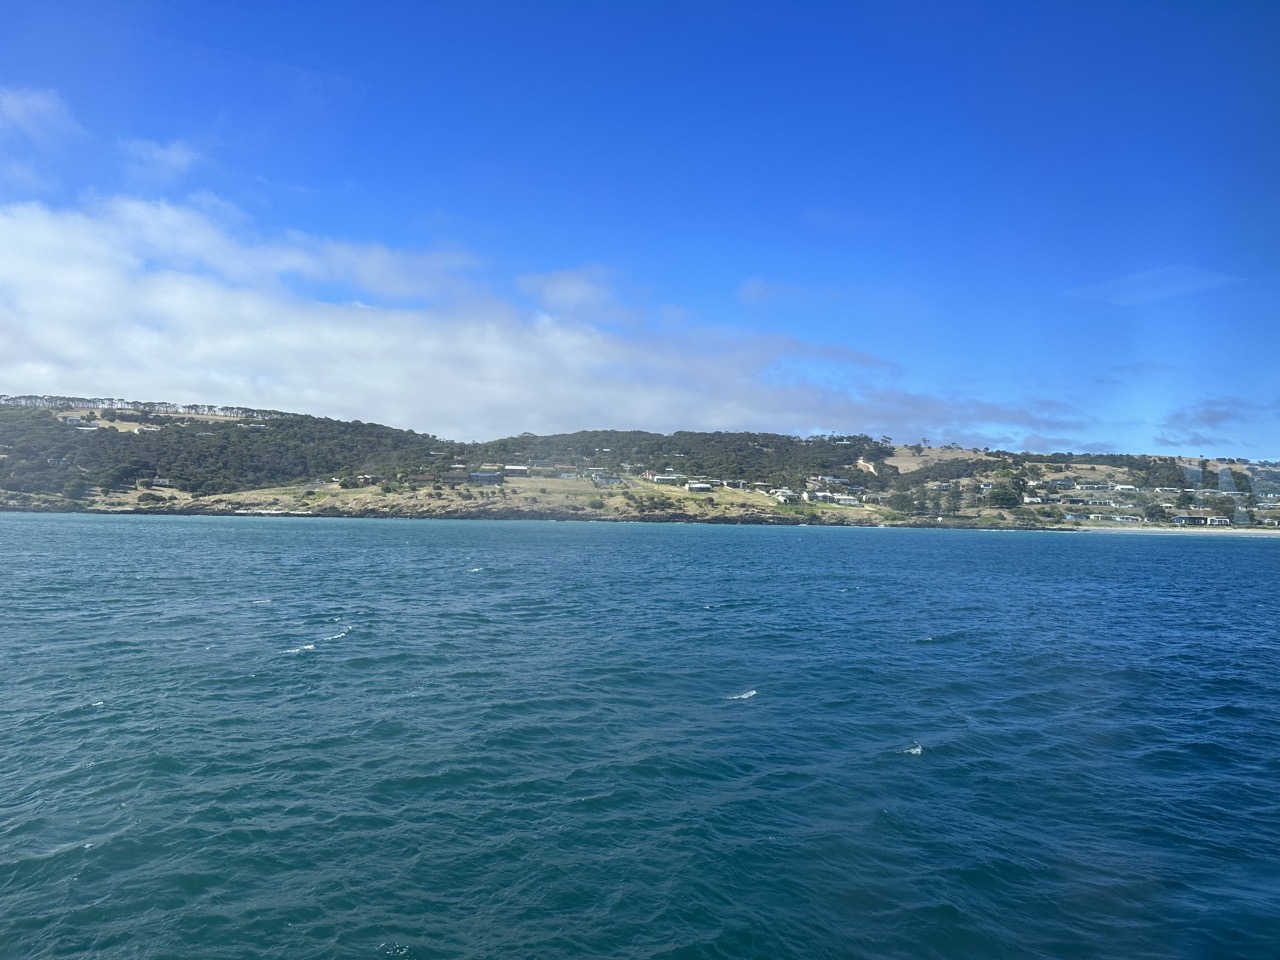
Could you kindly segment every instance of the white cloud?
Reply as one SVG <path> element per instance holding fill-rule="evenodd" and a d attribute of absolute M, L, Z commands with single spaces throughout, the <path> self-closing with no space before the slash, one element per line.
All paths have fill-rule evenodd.
<path fill-rule="evenodd" d="M 127 173 L 136 181 L 147 183 L 169 183 L 188 172 L 202 157 L 191 145 L 179 139 L 164 145 L 151 140 L 139 139 L 122 142 L 121 147 L 125 155 Z"/>
<path fill-rule="evenodd" d="M 780 298 L 802 296 L 805 291 L 801 288 L 793 285 L 768 281 L 757 277 L 745 279 L 739 286 L 737 292 L 737 299 L 740 305 L 747 307 L 757 307 Z"/>
<path fill-rule="evenodd" d="M 1242 282 L 1244 278 L 1181 265 L 1174 265 L 1129 275 L 1069 291 L 1068 295 L 1085 299 L 1096 300 L 1122 306 L 1133 306 L 1188 295 Z"/>
<path fill-rule="evenodd" d="M 542 274 L 529 274 L 519 278 L 518 284 L 521 290 L 532 297 L 545 309 L 551 312 L 574 314 L 586 311 L 614 311 L 618 306 L 612 287 L 609 272 L 597 264 L 581 268 L 555 271 Z"/>
<path fill-rule="evenodd" d="M 80 128 L 58 95 L 53 91 L 14 87 L 0 87 L 0 138 L 7 140 L 24 140 L 43 145 L 79 134 Z"/>
<path fill-rule="evenodd" d="M 1197 400 L 1170 411 L 1159 425 L 1156 443 L 1185 450 L 1216 451 L 1223 455 L 1239 455 L 1240 451 L 1254 447 L 1256 429 L 1252 425 L 1261 422 L 1273 422 L 1280 414 L 1280 400 L 1261 401 L 1235 396 L 1222 396 Z"/>
<path fill-rule="evenodd" d="M 743 421 L 750 377 L 770 356 L 760 342 L 673 345 L 655 338 L 624 339 L 576 319 L 529 315 L 468 279 L 474 260 L 457 253 L 412 253 L 296 235 L 264 241 L 233 230 L 193 207 L 119 197 L 82 210 L 56 210 L 34 203 L 0 206 L 0 383 L 4 392 L 87 393 L 238 403 L 390 422 L 463 438 L 599 424 L 665 427 Z M 308 283 L 347 283 L 365 301 L 402 295 L 434 299 L 419 305 L 333 303 L 307 294 Z M 540 284 L 550 301 L 586 309 L 594 297 L 607 303 L 604 289 L 566 299 L 571 285 L 560 275 Z M 759 401 L 785 412 L 789 406 L 776 391 Z"/>
<path fill-rule="evenodd" d="M 56 179 L 38 170 L 34 164 L 14 160 L 0 161 L 0 185 L 11 187 L 22 195 L 29 195 L 43 193 L 53 188 L 58 183 Z"/>
<path fill-rule="evenodd" d="M 1066 412 L 927 396 L 886 387 L 875 378 L 896 376 L 897 369 L 850 349 L 692 325 L 616 323 L 617 317 L 640 314 L 620 301 L 604 268 L 589 267 L 524 277 L 517 284 L 538 301 L 538 310 L 498 296 L 477 278 L 477 259 L 459 251 L 412 252 L 296 234 L 263 239 L 234 211 L 204 195 L 188 205 L 117 197 L 78 209 L 54 209 L 35 203 L 0 206 L 0 392 L 119 396 L 140 399 L 239 404 L 390 423 L 462 440 L 587 428 L 758 430 L 806 434 L 814 423 L 843 432 L 939 437 L 948 429 L 978 429 L 966 439 L 1066 431 L 1080 422 Z"/>

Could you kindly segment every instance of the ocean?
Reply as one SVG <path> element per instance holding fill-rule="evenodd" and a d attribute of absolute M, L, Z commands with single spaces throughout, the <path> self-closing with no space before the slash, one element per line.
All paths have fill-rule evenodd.
<path fill-rule="evenodd" d="M 172 958 L 1215 958 L 1280 956 L 1280 539 L 801 527 L 0 514 L 0 958 Z"/>

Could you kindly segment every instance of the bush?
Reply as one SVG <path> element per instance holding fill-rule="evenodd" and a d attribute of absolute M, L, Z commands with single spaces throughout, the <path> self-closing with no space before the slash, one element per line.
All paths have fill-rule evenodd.
<path fill-rule="evenodd" d="M 589 501 L 588 502 L 587 506 L 593 509 L 603 509 L 605 506 L 604 501 L 598 498 L 594 498 Z"/>

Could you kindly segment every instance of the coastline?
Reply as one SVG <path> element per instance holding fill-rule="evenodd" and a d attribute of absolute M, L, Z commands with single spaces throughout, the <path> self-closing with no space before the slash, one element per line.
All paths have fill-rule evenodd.
<path fill-rule="evenodd" d="M 0 502 L 0 513 L 76 514 L 106 516 L 164 516 L 353 519 L 544 521 L 568 522 L 783 526 L 813 526 L 921 530 L 976 530 L 996 532 L 1037 532 L 1153 536 L 1196 536 L 1268 538 L 1280 536 L 1280 528 L 1206 527 L 1062 524 L 1052 525 L 988 522 L 972 517 L 937 520 L 914 518 L 898 520 L 881 517 L 813 514 L 801 515 L 759 511 L 744 513 L 693 513 L 677 510 L 644 514 L 598 514 L 568 509 L 515 507 L 467 509 L 453 508 L 426 510 L 380 509 L 368 506 L 344 509 L 331 505 L 312 510 L 261 509 L 218 501 L 201 504 L 103 507 L 45 503 L 19 506 Z"/>

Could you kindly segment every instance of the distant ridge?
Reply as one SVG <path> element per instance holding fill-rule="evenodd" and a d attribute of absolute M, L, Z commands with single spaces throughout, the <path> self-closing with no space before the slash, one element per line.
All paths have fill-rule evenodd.
<path fill-rule="evenodd" d="M 0 404 L 12 406 L 51 409 L 80 409 L 85 408 L 121 411 L 125 410 L 149 414 L 211 416 L 263 419 L 294 415 L 286 412 L 242 407 L 204 404 L 177 404 L 169 402 L 127 400 L 116 398 L 95 398 L 49 395 L 16 395 L 0 394 Z"/>

